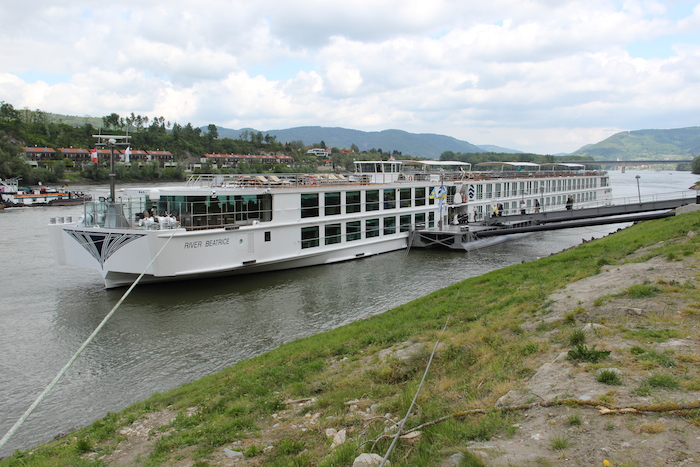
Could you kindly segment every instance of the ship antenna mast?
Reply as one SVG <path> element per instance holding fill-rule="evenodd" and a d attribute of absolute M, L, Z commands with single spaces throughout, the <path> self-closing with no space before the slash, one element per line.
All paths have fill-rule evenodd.
<path fill-rule="evenodd" d="M 117 146 L 129 146 L 129 141 L 131 137 L 127 134 L 126 136 L 122 135 L 104 135 L 100 134 L 91 136 L 98 139 L 96 145 L 110 148 L 110 172 L 109 176 L 110 184 L 110 193 L 109 202 L 114 203 L 116 199 L 116 192 L 115 183 L 116 175 L 114 169 L 114 148 Z"/>

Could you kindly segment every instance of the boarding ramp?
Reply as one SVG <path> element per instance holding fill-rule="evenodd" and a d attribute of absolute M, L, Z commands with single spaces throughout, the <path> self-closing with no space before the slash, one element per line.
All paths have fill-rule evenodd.
<path fill-rule="evenodd" d="M 583 203 L 578 208 L 575 204 L 572 210 L 544 210 L 522 214 L 514 214 L 490 217 L 483 222 L 487 226 L 507 226 L 528 224 L 535 225 L 618 216 L 676 209 L 682 206 L 698 203 L 700 197 L 690 191 L 678 192 L 654 195 L 613 199 L 610 204 Z"/>

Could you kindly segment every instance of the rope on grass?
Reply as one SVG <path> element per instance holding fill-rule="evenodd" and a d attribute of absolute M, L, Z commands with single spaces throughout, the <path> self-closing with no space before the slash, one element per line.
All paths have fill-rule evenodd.
<path fill-rule="evenodd" d="M 425 381 L 431 364 L 440 342 L 439 338 L 435 344 L 425 370 L 423 376 L 408 410 L 404 418 L 399 423 L 397 432 L 391 444 L 381 462 L 379 467 L 384 467 L 399 438 L 402 434 L 403 428 L 405 424 L 412 412 L 420 392 Z M 449 322 L 449 317 L 448 317 L 442 330 L 443 334 Z"/>

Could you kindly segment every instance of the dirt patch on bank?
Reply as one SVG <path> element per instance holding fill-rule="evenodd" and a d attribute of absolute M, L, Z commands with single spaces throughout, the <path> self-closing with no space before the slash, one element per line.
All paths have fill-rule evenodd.
<path fill-rule="evenodd" d="M 621 408 L 644 405 L 663 410 L 671 403 L 700 400 L 698 320 L 688 316 L 686 308 L 689 304 L 682 293 L 664 293 L 640 299 L 629 298 L 625 291 L 634 286 L 696 288 L 698 284 L 698 260 L 671 261 L 656 257 L 645 262 L 605 266 L 599 275 L 580 280 L 551 295 L 547 314 L 522 326 L 531 329 L 557 322 L 572 321 L 568 330 L 556 329 L 544 337 L 554 345 L 548 359 L 522 387 L 501 397 L 497 405 L 508 406 L 570 399 L 592 403 L 584 405 L 569 403 L 551 407 L 535 406 L 523 412 L 521 421 L 512 427 L 512 434 L 487 441 L 469 443 L 468 449 L 481 455 L 489 466 L 602 466 L 605 459 L 615 466 L 700 466 L 700 422 L 692 411 L 632 411 L 603 415 L 597 405 Z M 598 363 L 578 362 L 568 358 L 569 342 L 567 333 L 574 330 L 585 330 L 587 347 L 610 351 L 610 356 Z M 619 374 L 619 382 L 613 385 L 598 381 L 597 376 L 602 372 Z M 650 387 L 648 380 L 655 375 L 662 375 L 668 378 Z"/>

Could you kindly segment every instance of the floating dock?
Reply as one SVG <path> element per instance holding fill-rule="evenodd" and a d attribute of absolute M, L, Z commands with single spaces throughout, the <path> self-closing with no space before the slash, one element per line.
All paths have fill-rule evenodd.
<path fill-rule="evenodd" d="M 438 247 L 468 251 L 489 246 L 539 231 L 553 230 L 611 224 L 635 222 L 674 216 L 677 208 L 692 204 L 700 204 L 698 197 L 683 196 L 667 199 L 655 199 L 644 201 L 640 198 L 638 202 L 634 202 L 586 207 L 578 209 L 538 212 L 490 217 L 482 222 L 461 224 L 454 224 L 432 229 L 417 229 L 411 232 L 409 239 L 409 247 L 417 247 L 421 248 Z"/>

